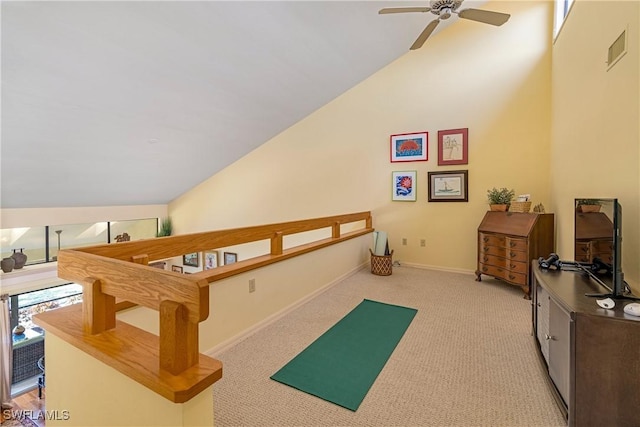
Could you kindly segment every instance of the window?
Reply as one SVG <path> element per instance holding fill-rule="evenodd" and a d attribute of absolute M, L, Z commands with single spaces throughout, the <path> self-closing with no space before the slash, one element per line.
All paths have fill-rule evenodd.
<path fill-rule="evenodd" d="M 22 250 L 27 257 L 26 265 L 30 265 L 56 261 L 59 249 L 81 247 L 115 242 L 118 237 L 126 236 L 126 240 L 137 240 L 157 237 L 158 222 L 157 218 L 77 224 L 50 225 L 46 226 L 0 229 L 0 236 L 1 250 L 0 257 L 5 258 L 11 256 L 13 252 Z"/>
<path fill-rule="evenodd" d="M 27 330 L 34 329 L 40 334 L 42 330 L 33 323 L 32 317 L 37 314 L 49 310 L 62 307 L 82 301 L 82 286 L 71 282 L 70 284 L 62 285 L 11 296 L 10 304 L 11 320 L 11 326 L 12 330 L 18 323 Z"/>
<path fill-rule="evenodd" d="M 14 397 L 35 387 L 38 376 L 42 375 L 42 371 L 37 362 L 44 356 L 44 346 L 45 334 L 43 329 L 33 323 L 33 315 L 77 303 L 82 301 L 82 286 L 74 283 L 70 283 L 10 296 L 10 320 L 12 332 L 18 324 L 24 328 L 24 333 L 12 333 L 13 348 L 12 353 L 13 357 L 12 388 L 11 392 Z"/>
<path fill-rule="evenodd" d="M 556 38 L 574 2 L 574 0 L 555 0 L 555 4 L 554 25 L 553 35 L 554 39 Z"/>

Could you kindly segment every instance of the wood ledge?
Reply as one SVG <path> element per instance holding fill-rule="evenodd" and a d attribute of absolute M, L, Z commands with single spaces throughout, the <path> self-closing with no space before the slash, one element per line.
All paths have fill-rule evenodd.
<path fill-rule="evenodd" d="M 49 333 L 52 333 L 81 350 L 171 401 L 177 403 L 183 403 L 193 398 L 213 384 L 222 377 L 222 362 L 200 353 L 198 363 L 175 376 L 160 368 L 159 347 L 159 337 L 122 321 L 116 321 L 116 328 L 94 335 L 88 335 L 83 332 L 82 305 L 76 304 L 70 306 L 42 313 L 34 316 L 35 322 Z"/>

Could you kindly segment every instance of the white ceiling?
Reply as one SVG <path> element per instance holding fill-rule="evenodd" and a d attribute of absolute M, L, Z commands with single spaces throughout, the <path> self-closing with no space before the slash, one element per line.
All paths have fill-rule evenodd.
<path fill-rule="evenodd" d="M 426 14 L 377 15 L 379 8 L 390 6 L 425 6 L 429 3 L 388 1 L 250 1 L 32 2 L 1 2 L 2 59 L 1 208 L 21 208 L 165 204 L 232 163 L 407 52 L 411 44 L 434 15 Z M 480 6 L 483 2 L 467 0 L 462 8 Z"/>

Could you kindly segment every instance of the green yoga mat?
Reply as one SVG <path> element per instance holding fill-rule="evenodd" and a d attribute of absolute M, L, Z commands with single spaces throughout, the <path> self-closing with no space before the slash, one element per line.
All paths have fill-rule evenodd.
<path fill-rule="evenodd" d="M 355 411 L 359 406 L 413 319 L 418 310 L 364 299 L 365 300 L 271 377 L 274 380 L 349 409 Z"/>

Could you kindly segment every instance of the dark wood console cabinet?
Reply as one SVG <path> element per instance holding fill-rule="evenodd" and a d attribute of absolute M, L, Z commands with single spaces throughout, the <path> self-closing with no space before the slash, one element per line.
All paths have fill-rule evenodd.
<path fill-rule="evenodd" d="M 623 313 L 623 307 L 633 300 L 617 299 L 613 310 L 599 308 L 594 297 L 588 297 L 584 294 L 608 292 L 584 272 L 545 270 L 532 262 L 532 319 L 534 335 L 542 359 L 547 369 L 551 388 L 561 409 L 567 417 L 569 426 L 598 426 L 635 427 L 640 426 L 640 318 Z"/>
<path fill-rule="evenodd" d="M 478 228 L 478 260 L 476 273 L 476 280 L 480 282 L 482 273 L 521 287 L 524 293 L 524 298 L 530 299 L 530 274 L 529 267 L 531 260 L 549 256 L 554 250 L 554 214 L 498 212 L 488 211 Z"/>

